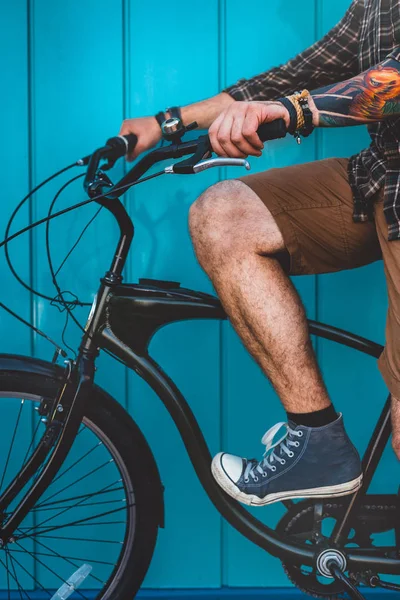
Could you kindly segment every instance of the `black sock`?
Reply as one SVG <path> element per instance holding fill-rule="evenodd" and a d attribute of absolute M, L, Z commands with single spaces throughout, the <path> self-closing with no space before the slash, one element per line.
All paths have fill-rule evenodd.
<path fill-rule="evenodd" d="M 293 413 L 287 412 L 287 417 L 289 421 L 293 421 L 297 425 L 301 425 L 309 427 L 320 427 L 328 424 L 336 420 L 338 416 L 332 404 L 326 408 L 321 410 L 307 413 Z"/>

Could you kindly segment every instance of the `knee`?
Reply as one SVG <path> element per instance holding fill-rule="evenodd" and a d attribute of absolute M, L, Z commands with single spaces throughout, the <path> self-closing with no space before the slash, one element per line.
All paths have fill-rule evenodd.
<path fill-rule="evenodd" d="M 240 207 L 240 198 L 243 193 L 241 186 L 245 186 L 240 181 L 228 180 L 216 184 L 207 189 L 191 206 L 189 214 L 189 229 L 195 250 L 199 258 L 203 258 L 206 253 L 209 255 L 222 252 L 234 245 L 235 233 L 235 224 L 240 218 L 240 213 L 244 211 Z"/>

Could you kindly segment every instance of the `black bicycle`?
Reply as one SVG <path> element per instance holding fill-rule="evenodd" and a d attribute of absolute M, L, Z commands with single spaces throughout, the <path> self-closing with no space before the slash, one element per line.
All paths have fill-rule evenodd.
<path fill-rule="evenodd" d="M 136 136 L 111 138 L 102 148 L 73 165 L 87 166 L 84 187 L 90 199 L 57 213 L 51 213 L 42 222 L 93 201 L 114 215 L 121 232 L 109 271 L 105 273 L 90 311 L 76 358 L 61 366 L 56 363 L 63 351 L 58 348 L 52 362 L 16 355 L 0 354 L 0 397 L 9 425 L 9 438 L 3 440 L 4 467 L 0 479 L 0 561 L 2 568 L 2 587 L 8 589 L 9 598 L 29 599 L 32 588 L 40 590 L 49 598 L 62 584 L 64 588 L 53 598 L 88 598 L 123 600 L 133 598 L 140 587 L 151 560 L 158 532 L 164 521 L 163 487 L 154 457 L 140 429 L 115 399 L 94 384 L 95 363 L 101 349 L 132 369 L 151 386 L 165 406 L 178 429 L 199 480 L 218 511 L 236 529 L 254 543 L 281 560 L 289 579 L 311 596 L 331 599 L 347 593 L 350 598 L 363 598 L 357 586 L 379 587 L 400 591 L 400 585 L 381 580 L 382 575 L 400 575 L 400 498 L 398 494 L 368 495 L 368 489 L 391 433 L 389 397 L 376 425 L 363 460 L 364 484 L 359 491 L 345 498 L 283 502 L 286 512 L 274 531 L 263 524 L 221 490 L 210 473 L 211 456 L 198 423 L 180 390 L 148 353 L 150 340 L 162 326 L 188 319 L 227 319 L 218 298 L 182 287 L 178 282 L 143 279 L 136 283 L 122 283 L 122 273 L 134 234 L 134 226 L 119 197 L 132 186 L 163 173 L 192 174 L 218 165 L 248 165 L 244 159 L 213 158 L 208 135 L 182 142 L 183 135 L 195 125 L 185 128 L 178 119 L 170 119 L 162 126 L 167 143 L 144 157 L 114 186 L 105 171 L 135 146 Z M 310 333 L 378 358 L 383 347 L 366 339 L 315 321 L 309 321 Z M 261 126 L 258 133 L 263 141 L 285 136 L 283 121 Z M 156 162 L 190 156 L 148 177 L 142 177 Z M 65 300 L 59 286 L 57 300 L 70 313 L 77 300 Z M 22 424 L 30 423 L 32 434 L 30 441 L 20 434 Z M 385 532 L 388 545 L 379 545 L 374 537 Z M 4 245 L 22 232 L 10 236 L 8 228 Z M 62 540 L 62 554 L 53 547 Z M 90 563 L 91 568 L 82 571 L 82 563 Z M 53 280 L 57 286 L 56 274 L 52 268 Z M 107 533 L 112 523 L 112 539 Z"/>

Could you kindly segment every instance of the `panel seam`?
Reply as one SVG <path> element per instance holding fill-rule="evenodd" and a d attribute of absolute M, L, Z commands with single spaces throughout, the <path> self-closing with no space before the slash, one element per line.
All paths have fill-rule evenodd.
<path fill-rule="evenodd" d="M 217 33 L 218 37 L 218 83 L 219 91 L 226 87 L 226 52 L 227 48 L 226 39 L 226 0 L 218 0 L 218 29 Z M 220 448 L 224 447 L 224 374 L 224 321 L 220 320 L 218 325 L 219 327 L 219 400 L 219 430 Z M 220 515 L 220 583 L 223 587 L 225 576 L 225 526 L 224 519 Z M 226 168 L 219 168 L 218 179 L 220 181 L 227 178 L 227 172 Z"/>

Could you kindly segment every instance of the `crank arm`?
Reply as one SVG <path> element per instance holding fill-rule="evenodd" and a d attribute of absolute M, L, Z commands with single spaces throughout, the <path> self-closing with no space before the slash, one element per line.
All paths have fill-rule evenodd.
<path fill-rule="evenodd" d="M 365 598 L 342 571 L 335 560 L 332 560 L 328 562 L 327 566 L 331 573 L 333 578 L 337 581 L 343 584 L 349 597 L 353 600 L 366 600 Z"/>

